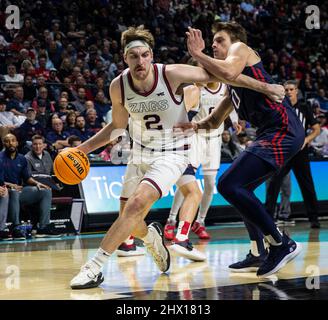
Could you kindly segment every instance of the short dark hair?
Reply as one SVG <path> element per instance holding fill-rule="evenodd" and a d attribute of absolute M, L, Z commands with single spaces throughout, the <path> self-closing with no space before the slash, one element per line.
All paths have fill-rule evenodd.
<path fill-rule="evenodd" d="M 215 34 L 220 31 L 224 31 L 229 34 L 230 37 L 232 42 L 240 41 L 246 44 L 247 44 L 247 33 L 245 29 L 239 24 L 235 22 L 215 22 L 212 26 L 212 30 L 213 34 Z"/>
<path fill-rule="evenodd" d="M 80 141 L 82 141 L 81 138 L 75 135 L 73 135 L 68 138 L 68 143 L 71 147 L 73 144 L 73 142 Z"/>
<path fill-rule="evenodd" d="M 34 142 L 34 140 L 43 140 L 41 141 L 45 142 L 45 138 L 43 136 L 39 135 L 35 134 L 37 135 L 33 135 L 31 139 L 32 142 Z"/>

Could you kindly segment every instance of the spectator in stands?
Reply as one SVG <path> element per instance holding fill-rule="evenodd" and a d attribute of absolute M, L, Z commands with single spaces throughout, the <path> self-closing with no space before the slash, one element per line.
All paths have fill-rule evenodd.
<path fill-rule="evenodd" d="M 91 74 L 90 69 L 86 68 L 84 68 L 83 71 L 83 77 L 85 80 L 86 84 L 91 85 L 89 84 L 93 84 L 95 82 L 96 86 L 97 85 L 97 81 L 95 81 L 95 77 Z M 92 92 L 94 92 L 93 90 Z M 93 95 L 94 97 L 94 94 Z"/>
<path fill-rule="evenodd" d="M 59 99 L 61 91 L 60 81 L 57 76 L 57 69 L 53 68 L 51 68 L 49 72 L 49 77 L 46 81 L 47 86 L 48 90 L 49 98 L 51 101 L 59 101 Z"/>
<path fill-rule="evenodd" d="M 36 85 L 38 91 L 41 87 L 46 87 L 46 78 L 42 75 L 40 75 L 36 77 Z"/>
<path fill-rule="evenodd" d="M 74 92 L 71 80 L 69 77 L 65 77 L 63 81 L 62 93 L 63 91 L 67 92 L 68 96 L 67 98 L 69 102 L 76 100 L 76 95 L 75 97 Z"/>
<path fill-rule="evenodd" d="M 71 135 L 75 135 L 77 131 L 76 126 L 76 120 L 77 116 L 74 110 L 69 110 L 66 117 L 65 126 L 65 131 L 66 131 Z"/>
<path fill-rule="evenodd" d="M 4 172 L 4 180 L 5 184 L 9 190 L 9 212 L 8 217 L 12 224 L 12 234 L 14 239 L 21 240 L 25 240 L 26 236 L 19 226 L 20 226 L 20 207 L 26 205 L 38 205 L 38 213 L 40 217 L 40 223 L 37 229 L 37 234 L 40 236 L 53 236 L 55 232 L 51 228 L 50 223 L 51 193 L 49 187 L 33 179 L 28 170 L 28 166 L 26 158 L 17 152 L 18 143 L 16 138 L 13 134 L 9 134 L 4 137 L 3 142 L 6 151 L 0 152 L 0 161 L 2 161 Z"/>
<path fill-rule="evenodd" d="M 54 40 L 53 40 L 49 42 L 48 54 L 49 58 L 53 63 L 55 67 L 56 68 L 60 66 L 61 59 L 61 55 L 63 51 L 63 49 L 62 45 L 61 45 Z"/>
<path fill-rule="evenodd" d="M 62 61 L 62 62 L 59 69 L 59 77 L 61 80 L 61 81 L 65 82 L 64 80 L 70 76 L 73 68 L 73 66 L 69 58 L 64 58 Z"/>
<path fill-rule="evenodd" d="M 244 131 L 242 131 L 238 134 L 237 135 L 237 146 L 239 149 L 244 151 L 246 148 L 248 144 L 248 143 L 250 140 L 247 135 L 248 134 Z"/>
<path fill-rule="evenodd" d="M 8 101 L 7 106 L 7 111 L 10 111 L 14 113 L 14 115 L 19 116 L 25 116 L 25 113 L 28 106 L 24 104 L 24 91 L 22 86 L 16 86 L 16 88 L 14 90 L 14 97 Z"/>
<path fill-rule="evenodd" d="M 97 92 L 101 90 L 104 92 L 106 98 L 109 99 L 109 90 L 108 86 L 105 85 L 105 82 L 103 78 L 99 77 L 95 79 L 95 86 L 92 90 L 93 96 L 96 96 Z"/>
<path fill-rule="evenodd" d="M 90 129 L 91 130 L 95 133 L 97 133 L 100 129 L 106 125 L 106 124 L 103 120 L 99 120 L 97 117 L 97 114 L 95 109 L 89 109 L 86 113 L 86 128 Z"/>
<path fill-rule="evenodd" d="M 33 83 L 33 77 L 30 75 L 25 75 L 23 87 L 24 95 L 23 93 L 24 99 L 24 104 L 28 104 L 30 107 L 32 102 L 37 96 L 37 90 Z"/>
<path fill-rule="evenodd" d="M 32 150 L 28 152 L 25 156 L 28 166 L 28 170 L 33 179 L 38 182 L 53 188 L 57 189 L 58 187 L 52 177 L 53 169 L 53 162 L 49 153 L 44 150 L 46 146 L 44 137 L 39 135 L 34 135 L 31 140 L 32 140 Z M 49 226 L 42 231 L 40 229 L 36 236 L 36 237 L 51 236 L 56 236 L 60 234 L 54 230 L 50 224 L 50 216 L 48 219 L 47 215 L 44 217 L 40 216 L 40 221 L 38 216 L 33 216 L 32 221 L 33 225 L 39 224 Z M 44 191 L 50 193 L 52 199 L 51 189 Z"/>
<path fill-rule="evenodd" d="M 47 57 L 45 56 L 40 56 L 39 55 L 38 60 L 39 67 L 35 69 L 35 74 L 37 77 L 41 75 L 47 80 L 49 77 L 49 69 L 48 71 L 46 64 L 47 66 Z"/>
<path fill-rule="evenodd" d="M 32 107 L 36 110 L 40 104 L 45 104 L 46 108 L 49 112 L 54 112 L 55 110 L 54 103 L 49 99 L 48 95 L 48 91 L 46 87 L 45 86 L 41 86 L 38 91 L 38 95 L 34 100 L 32 103 Z"/>
<path fill-rule="evenodd" d="M 72 102 L 72 103 L 77 111 L 80 113 L 82 113 L 86 109 L 85 105 L 86 99 L 86 92 L 84 88 L 83 87 L 79 87 L 77 91 L 77 96 L 76 100 Z"/>
<path fill-rule="evenodd" d="M 76 130 L 77 130 L 75 134 L 84 142 L 95 134 L 94 131 L 90 130 L 86 128 L 86 123 L 85 119 L 82 115 L 78 115 L 76 119 Z"/>
<path fill-rule="evenodd" d="M 59 102 L 59 106 L 58 113 L 59 117 L 63 120 L 64 123 L 66 120 L 66 118 L 69 111 L 74 111 L 70 108 L 72 108 L 72 105 L 67 102 L 69 101 L 65 98 L 60 98 Z"/>
<path fill-rule="evenodd" d="M 32 146 L 32 150 L 25 155 L 26 160 L 27 158 L 29 173 L 30 171 L 31 176 L 37 180 L 38 175 L 46 175 L 50 177 L 53 172 L 53 162 L 49 153 L 44 149 L 46 148 L 45 139 L 42 135 L 35 135 L 31 138 Z"/>
<path fill-rule="evenodd" d="M 4 179 L 4 169 L 2 161 L 0 159 L 0 240 L 11 240 L 12 238 L 11 234 L 6 224 L 7 220 L 9 199 L 7 187 L 5 186 Z"/>
<path fill-rule="evenodd" d="M 222 160 L 229 161 L 233 161 L 242 151 L 232 139 L 229 130 L 224 130 L 222 134 L 222 141 L 221 154 Z"/>
<path fill-rule="evenodd" d="M 327 118 L 325 114 L 319 114 L 317 117 L 318 122 L 319 120 L 320 126 L 320 134 L 312 141 L 310 145 L 311 145 L 319 156 L 327 156 L 328 136 L 328 129 L 326 126 L 327 122 Z"/>
<path fill-rule="evenodd" d="M 324 89 L 319 89 L 318 94 L 319 92 L 317 99 L 319 101 L 320 105 L 320 109 L 325 112 L 328 112 L 328 99 L 326 95 L 326 93 Z"/>
<path fill-rule="evenodd" d="M 36 119 L 40 124 L 45 131 L 47 129 L 47 125 L 49 121 L 51 113 L 50 112 L 46 107 L 46 102 L 42 100 L 39 100 L 39 104 L 37 106 L 37 110 Z"/>
<path fill-rule="evenodd" d="M 75 82 L 75 86 L 77 90 L 80 88 L 84 88 L 85 90 L 85 100 L 93 100 L 94 98 L 93 94 L 92 93 L 91 89 L 89 89 L 86 85 L 86 81 L 82 75 L 78 75 Z"/>
<path fill-rule="evenodd" d="M 3 98 L 1 99 L 0 100 L 0 139 L 6 135 L 6 134 L 15 129 L 19 127 L 20 123 L 15 115 L 10 111 L 6 111 L 6 102 Z"/>
<path fill-rule="evenodd" d="M 49 146 L 51 146 L 53 150 L 57 151 L 69 146 L 67 139 L 69 137 L 69 133 L 63 130 L 63 121 L 58 116 L 55 118 L 53 117 L 51 121 L 52 129 L 53 130 L 50 130 L 46 136 L 46 140 Z"/>
<path fill-rule="evenodd" d="M 111 110 L 111 106 L 109 103 L 102 90 L 101 90 L 97 92 L 95 99 L 95 103 L 94 103 L 98 118 L 101 120 L 99 121 L 105 121 L 107 113 Z"/>
<path fill-rule="evenodd" d="M 20 70 L 21 74 L 26 75 L 31 73 L 31 68 L 34 68 L 32 62 L 29 60 L 23 60 L 21 64 L 21 68 Z M 24 50 L 23 48 L 22 52 Z"/>
<path fill-rule="evenodd" d="M 81 72 L 81 71 L 80 67 L 76 66 L 74 66 L 72 70 L 72 72 L 70 76 L 71 82 L 74 83 L 75 83 L 78 77 L 82 75 Z"/>
<path fill-rule="evenodd" d="M 24 154 L 28 152 L 31 148 L 32 142 L 32 137 L 37 134 L 38 135 L 44 135 L 45 131 L 41 124 L 36 120 L 36 111 L 32 108 L 28 108 L 26 114 L 26 119 L 24 123 L 17 129 L 17 135 L 16 135 L 19 141 L 19 143 L 22 148 L 21 147 L 21 152 Z"/>
<path fill-rule="evenodd" d="M 24 76 L 21 74 L 17 74 L 16 67 L 14 64 L 9 64 L 7 67 L 7 73 L 8 74 L 4 75 L 4 79 L 6 82 L 17 83 L 23 83 L 24 79 Z M 11 85 L 9 85 L 5 87 L 6 90 L 11 87 L 13 86 Z"/>
<path fill-rule="evenodd" d="M 77 136 L 73 135 L 68 138 L 68 142 L 70 146 L 71 147 L 75 148 L 75 147 L 79 146 L 82 142 L 81 138 Z"/>
<path fill-rule="evenodd" d="M 85 102 L 85 108 L 84 112 L 81 113 L 81 115 L 85 118 L 87 114 L 87 111 L 90 109 L 96 110 L 93 101 L 89 100 Z"/>

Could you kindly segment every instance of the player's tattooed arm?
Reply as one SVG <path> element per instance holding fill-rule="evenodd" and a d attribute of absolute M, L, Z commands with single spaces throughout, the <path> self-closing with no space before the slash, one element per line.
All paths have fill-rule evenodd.
<path fill-rule="evenodd" d="M 89 153 L 105 145 L 114 140 L 123 134 L 127 128 L 129 115 L 127 111 L 123 105 L 123 97 L 121 97 L 121 90 L 119 76 L 112 81 L 110 88 L 110 96 L 112 103 L 112 122 L 108 124 L 104 127 L 95 135 L 77 147 L 79 149 L 86 153 Z"/>

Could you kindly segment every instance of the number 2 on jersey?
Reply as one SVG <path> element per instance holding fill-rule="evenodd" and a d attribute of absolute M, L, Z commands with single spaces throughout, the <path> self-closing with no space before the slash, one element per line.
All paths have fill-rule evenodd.
<path fill-rule="evenodd" d="M 151 114 L 149 115 L 145 115 L 143 119 L 144 119 L 147 130 L 163 130 L 163 126 L 160 124 L 159 124 L 161 120 L 160 121 L 160 117 L 156 114 Z"/>

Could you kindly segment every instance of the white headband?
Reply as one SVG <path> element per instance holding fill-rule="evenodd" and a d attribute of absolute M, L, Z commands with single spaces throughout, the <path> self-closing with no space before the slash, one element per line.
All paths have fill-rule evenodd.
<path fill-rule="evenodd" d="M 135 40 L 130 42 L 125 46 L 124 50 L 124 54 L 126 54 L 129 49 L 136 47 L 146 47 L 150 49 L 151 49 L 147 42 L 146 42 L 142 40 Z"/>

